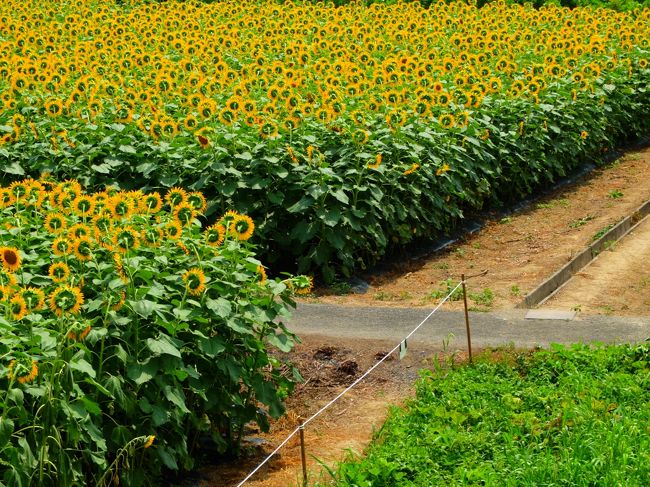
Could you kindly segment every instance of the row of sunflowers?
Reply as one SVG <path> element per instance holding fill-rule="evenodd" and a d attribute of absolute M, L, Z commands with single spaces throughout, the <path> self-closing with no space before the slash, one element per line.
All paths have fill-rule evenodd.
<path fill-rule="evenodd" d="M 460 2 L 438 3 L 425 10 L 419 3 L 349 5 L 220 1 L 207 4 L 194 1 L 162 3 L 64 0 L 55 9 L 44 2 L 8 0 L 0 6 L 0 155 L 6 180 L 50 171 L 61 179 L 75 177 L 90 187 L 100 187 L 108 177 L 124 188 L 166 191 L 175 185 L 203 191 L 209 203 L 205 214 L 213 220 L 231 207 L 255 219 L 262 256 L 274 268 L 319 274 L 327 280 L 352 274 L 414 240 L 451 230 L 466 212 L 524 196 L 625 140 L 644 134 L 648 129 L 649 9 L 626 12 L 547 6 L 537 9 L 495 1 L 480 8 Z"/>

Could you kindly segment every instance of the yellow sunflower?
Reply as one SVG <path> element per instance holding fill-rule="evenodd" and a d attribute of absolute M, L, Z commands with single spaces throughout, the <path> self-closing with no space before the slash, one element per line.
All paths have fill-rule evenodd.
<path fill-rule="evenodd" d="M 84 297 L 80 289 L 72 286 L 65 285 L 57 288 L 50 294 L 49 306 L 53 313 L 60 317 L 66 314 L 77 314 L 84 302 Z"/>
<path fill-rule="evenodd" d="M 34 381 L 38 375 L 38 370 L 37 361 L 31 359 L 31 364 L 28 364 L 21 361 L 12 360 L 9 365 L 7 375 L 10 380 L 15 379 L 22 384 L 28 383 Z"/>
<path fill-rule="evenodd" d="M 126 226 L 119 229 L 115 232 L 113 236 L 112 241 L 116 249 L 122 252 L 126 252 L 131 249 L 135 249 L 139 247 L 140 242 L 139 233 L 133 228 L 129 226 Z"/>
<path fill-rule="evenodd" d="M 12 297 L 9 302 L 9 311 L 10 315 L 14 320 L 18 321 L 27 315 L 28 310 L 28 306 L 24 299 L 21 295 L 17 294 Z"/>
<path fill-rule="evenodd" d="M 59 256 L 63 256 L 68 254 L 71 249 L 71 245 L 69 240 L 64 237 L 57 237 L 52 244 L 52 251 L 55 255 Z"/>
<path fill-rule="evenodd" d="M 20 268 L 21 258 L 18 249 L 14 247 L 4 247 L 0 249 L 0 261 L 3 267 L 10 272 L 15 272 Z"/>
<path fill-rule="evenodd" d="M 53 234 L 59 233 L 61 231 L 66 228 L 67 224 L 66 220 L 64 216 L 58 213 L 50 213 L 45 216 L 44 225 L 47 231 Z"/>
<path fill-rule="evenodd" d="M 203 272 L 200 268 L 192 268 L 183 274 L 182 278 L 185 283 L 187 290 L 191 295 L 196 296 L 200 295 L 206 288 L 205 284 L 206 278 Z"/>
<path fill-rule="evenodd" d="M 174 219 L 180 223 L 184 227 L 189 226 L 192 222 L 196 215 L 196 211 L 193 206 L 188 202 L 183 202 L 174 207 L 173 213 Z"/>
<path fill-rule="evenodd" d="M 220 246 L 223 242 L 225 237 L 226 231 L 226 227 L 223 225 L 218 223 L 208 227 L 207 227 L 204 233 L 206 242 L 209 246 L 216 247 Z"/>
<path fill-rule="evenodd" d="M 70 275 L 70 270 L 67 264 L 62 262 L 50 264 L 48 274 L 52 281 L 56 283 L 61 283 L 67 281 Z"/>
<path fill-rule="evenodd" d="M 26 304 L 28 310 L 33 311 L 43 309 L 45 305 L 45 294 L 41 289 L 33 287 L 28 287 L 21 290 L 20 294 Z"/>
<path fill-rule="evenodd" d="M 72 245 L 72 250 L 76 258 L 82 261 L 88 261 L 92 259 L 92 242 L 90 238 L 85 236 L 83 236 L 73 240 Z"/>
<path fill-rule="evenodd" d="M 165 196 L 165 200 L 170 206 L 174 207 L 179 205 L 185 202 L 187 198 L 187 194 L 185 190 L 177 187 L 174 187 L 169 190 Z"/>
<path fill-rule="evenodd" d="M 240 241 L 245 241 L 249 239 L 253 234 L 255 226 L 253 220 L 249 216 L 245 215 L 237 215 L 232 221 L 229 228 L 230 232 Z"/>

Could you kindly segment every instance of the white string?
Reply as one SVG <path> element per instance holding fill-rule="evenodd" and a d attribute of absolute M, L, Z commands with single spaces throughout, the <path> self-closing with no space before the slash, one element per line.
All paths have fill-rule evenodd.
<path fill-rule="evenodd" d="M 386 354 L 375 364 L 349 386 L 290 433 L 288 437 L 272 452 L 252 471 L 236 486 L 240 487 L 245 483 L 283 447 L 300 429 L 304 427 L 342 397 L 372 372 L 376 368 L 387 359 L 400 347 L 402 343 L 409 339 L 433 314 L 446 302 L 463 283 L 461 280 L 455 287 L 413 330 L 390 351 Z"/>

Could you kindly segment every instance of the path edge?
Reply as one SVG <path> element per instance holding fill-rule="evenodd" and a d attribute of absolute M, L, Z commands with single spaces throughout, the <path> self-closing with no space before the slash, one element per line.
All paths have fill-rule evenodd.
<path fill-rule="evenodd" d="M 545 280 L 525 296 L 523 300 L 517 304 L 515 308 L 533 308 L 547 300 L 552 296 L 578 272 L 594 260 L 602 251 L 606 244 L 610 245 L 622 238 L 635 228 L 650 212 L 650 199 L 618 223 L 597 240 L 589 245 L 555 273 Z"/>

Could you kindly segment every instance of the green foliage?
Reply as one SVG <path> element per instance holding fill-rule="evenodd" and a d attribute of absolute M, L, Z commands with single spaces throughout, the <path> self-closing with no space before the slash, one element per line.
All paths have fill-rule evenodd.
<path fill-rule="evenodd" d="M 308 278 L 268 281 L 248 239 L 253 229 L 246 217 L 232 212 L 220 220 L 220 225 L 202 233 L 198 220 L 190 217 L 182 227 L 177 220 L 189 209 L 180 199 L 201 203 L 197 195 L 174 189 L 179 199 L 159 208 L 160 196 L 111 191 L 87 196 L 74 181 L 59 184 L 49 181 L 22 181 L 0 190 L 0 391 L 0 484 L 12 486 L 41 485 L 153 485 L 164 469 L 181 470 L 194 468 L 201 444 L 219 452 L 236 452 L 244 425 L 251 422 L 267 429 L 269 416 L 277 417 L 283 413 L 282 402 L 299 376 L 268 353 L 271 348 L 290 351 L 296 339 L 280 321 L 294 303 L 289 289 L 307 288 Z"/>
<path fill-rule="evenodd" d="M 548 351 L 529 352 L 497 351 L 493 357 L 490 351 L 477 359 L 475 365 L 424 372 L 417 386 L 417 397 L 403 409 L 395 408 L 370 447 L 366 458 L 349 460 L 340 465 L 335 475 L 338 486 L 514 485 L 610 485 L 644 486 L 650 476 L 650 438 L 647 429 L 650 418 L 650 347 L 646 344 L 633 346 L 554 346 Z"/>

